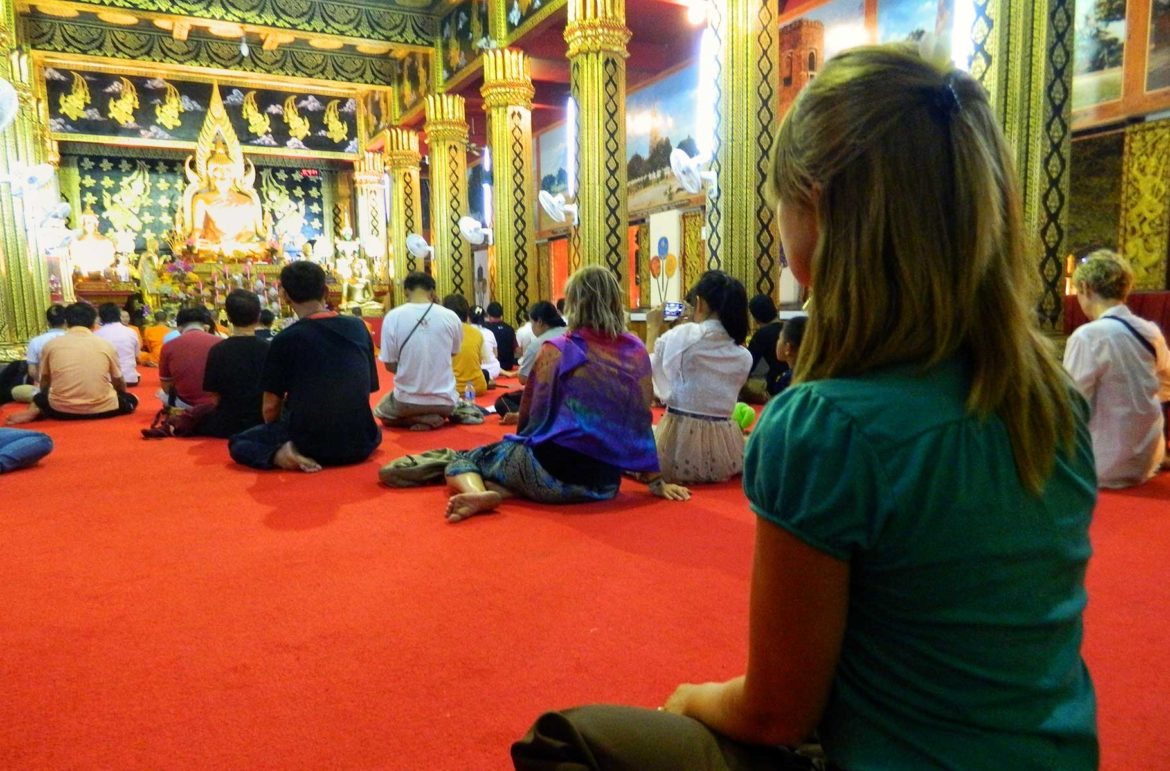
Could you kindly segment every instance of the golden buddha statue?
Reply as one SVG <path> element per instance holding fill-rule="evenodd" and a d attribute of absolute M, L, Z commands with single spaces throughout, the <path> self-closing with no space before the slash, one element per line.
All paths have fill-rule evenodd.
<path fill-rule="evenodd" d="M 188 183 L 176 214 L 176 231 L 198 254 L 202 261 L 240 254 L 253 258 L 266 249 L 267 227 L 259 197 L 254 188 L 256 172 L 254 165 L 244 158 L 240 145 L 228 118 L 216 85 L 213 90 L 207 115 L 197 143 L 195 155 L 187 160 L 185 167 Z"/>
<path fill-rule="evenodd" d="M 114 265 L 116 253 L 115 243 L 99 231 L 100 221 L 90 205 L 79 218 L 82 234 L 69 245 L 69 258 L 73 271 L 85 276 L 95 273 L 101 273 L 109 269 Z"/>

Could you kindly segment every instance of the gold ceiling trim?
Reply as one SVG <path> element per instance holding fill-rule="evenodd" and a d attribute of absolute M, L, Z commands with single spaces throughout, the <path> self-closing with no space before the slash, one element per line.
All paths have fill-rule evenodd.
<path fill-rule="evenodd" d="M 211 84 L 238 85 L 245 82 L 251 87 L 277 89 L 312 90 L 323 96 L 353 97 L 363 92 L 374 91 L 392 91 L 392 87 L 360 83 L 356 83 L 347 88 L 339 85 L 337 81 L 274 75 L 219 68 L 201 67 L 163 62 L 144 62 L 138 65 L 127 64 L 123 61 L 95 56 L 65 54 L 43 51 L 31 51 L 31 59 L 41 81 L 40 68 L 47 66 L 60 69 L 84 69 L 106 74 L 128 76 L 176 75 L 188 81 Z"/>
<path fill-rule="evenodd" d="M 137 139 L 132 137 L 117 137 L 72 133 L 64 133 L 52 132 L 51 137 L 56 141 L 67 144 L 76 143 L 91 145 L 111 146 L 170 150 L 188 152 L 195 148 L 197 143 L 192 141 Z M 249 146 L 245 145 L 242 149 L 244 154 L 291 159 L 353 161 L 360 154 L 331 151 L 311 151 L 307 153 L 296 152 L 286 148 L 273 148 Z"/>
<path fill-rule="evenodd" d="M 81 16 L 91 17 L 115 27 L 126 28 L 140 21 L 148 21 L 164 31 L 171 31 L 176 23 L 190 29 L 199 29 L 215 37 L 229 39 L 245 34 L 253 37 L 251 43 L 267 35 L 294 35 L 294 42 L 332 46 L 321 50 L 335 50 L 347 46 L 353 48 L 348 53 L 356 55 L 382 55 L 359 50 L 359 46 L 389 46 L 388 55 L 433 51 L 433 45 L 402 43 L 382 38 L 351 36 L 307 31 L 243 21 L 211 19 L 150 10 L 103 10 L 104 6 L 72 0 L 55 0 L 41 4 L 33 0 L 18 0 L 17 9 L 21 15 L 27 15 L 34 11 L 51 17 L 75 19 Z M 111 21 L 115 17 L 121 17 L 122 21 Z M 227 34 L 230 27 L 234 34 Z M 164 27 L 160 22 L 168 23 Z"/>

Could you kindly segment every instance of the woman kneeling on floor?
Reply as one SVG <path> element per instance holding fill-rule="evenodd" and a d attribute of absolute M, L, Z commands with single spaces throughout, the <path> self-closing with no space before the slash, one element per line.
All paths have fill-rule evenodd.
<path fill-rule="evenodd" d="M 454 492 L 448 503 L 446 518 L 453 523 L 496 508 L 503 498 L 516 496 L 543 503 L 571 503 L 607 500 L 617 495 L 623 470 L 648 474 L 650 493 L 671 500 L 689 499 L 689 490 L 669 483 L 661 477 L 651 424 L 651 367 L 644 344 L 625 329 L 621 289 L 613 274 L 601 267 L 588 267 L 574 273 L 565 291 L 572 324 L 568 335 L 544 342 L 522 397 L 518 433 L 492 444 L 457 454 L 445 468 L 445 479 Z M 396 485 L 397 462 L 382 469 L 382 481 Z"/>

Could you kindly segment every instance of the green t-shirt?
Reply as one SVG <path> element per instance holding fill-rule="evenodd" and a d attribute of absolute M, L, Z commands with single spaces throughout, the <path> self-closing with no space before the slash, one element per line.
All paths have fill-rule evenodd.
<path fill-rule="evenodd" d="M 755 512 L 819 550 L 850 563 L 851 577 L 847 627 L 829 701 L 818 732 L 831 761 L 850 771 L 932 768 L 991 769 L 1088 769 L 1097 767 L 1095 697 L 1080 653 L 1085 570 L 1090 553 L 1088 530 L 1097 491 L 1085 404 L 1077 397 L 1076 452 L 1069 458 L 1061 452 L 1041 497 L 1030 495 L 1019 480 L 1006 427 L 999 418 L 979 419 L 964 410 L 970 378 L 960 362 L 947 362 L 927 372 L 901 366 L 855 378 L 824 380 L 792 387 L 769 403 L 745 450 L 744 488 Z"/>

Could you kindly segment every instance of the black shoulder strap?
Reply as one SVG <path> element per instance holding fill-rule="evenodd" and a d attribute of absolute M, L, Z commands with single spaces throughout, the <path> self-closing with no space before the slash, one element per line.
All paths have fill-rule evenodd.
<path fill-rule="evenodd" d="M 415 332 L 425 319 L 434 305 L 432 301 L 407 336 L 399 346 L 399 358 L 401 353 Z"/>
<path fill-rule="evenodd" d="M 1103 316 L 1102 318 L 1113 320 L 1123 324 L 1152 356 L 1156 359 L 1157 356 L 1155 348 L 1144 336 L 1139 333 L 1135 327 L 1123 319 L 1116 316 Z"/>

